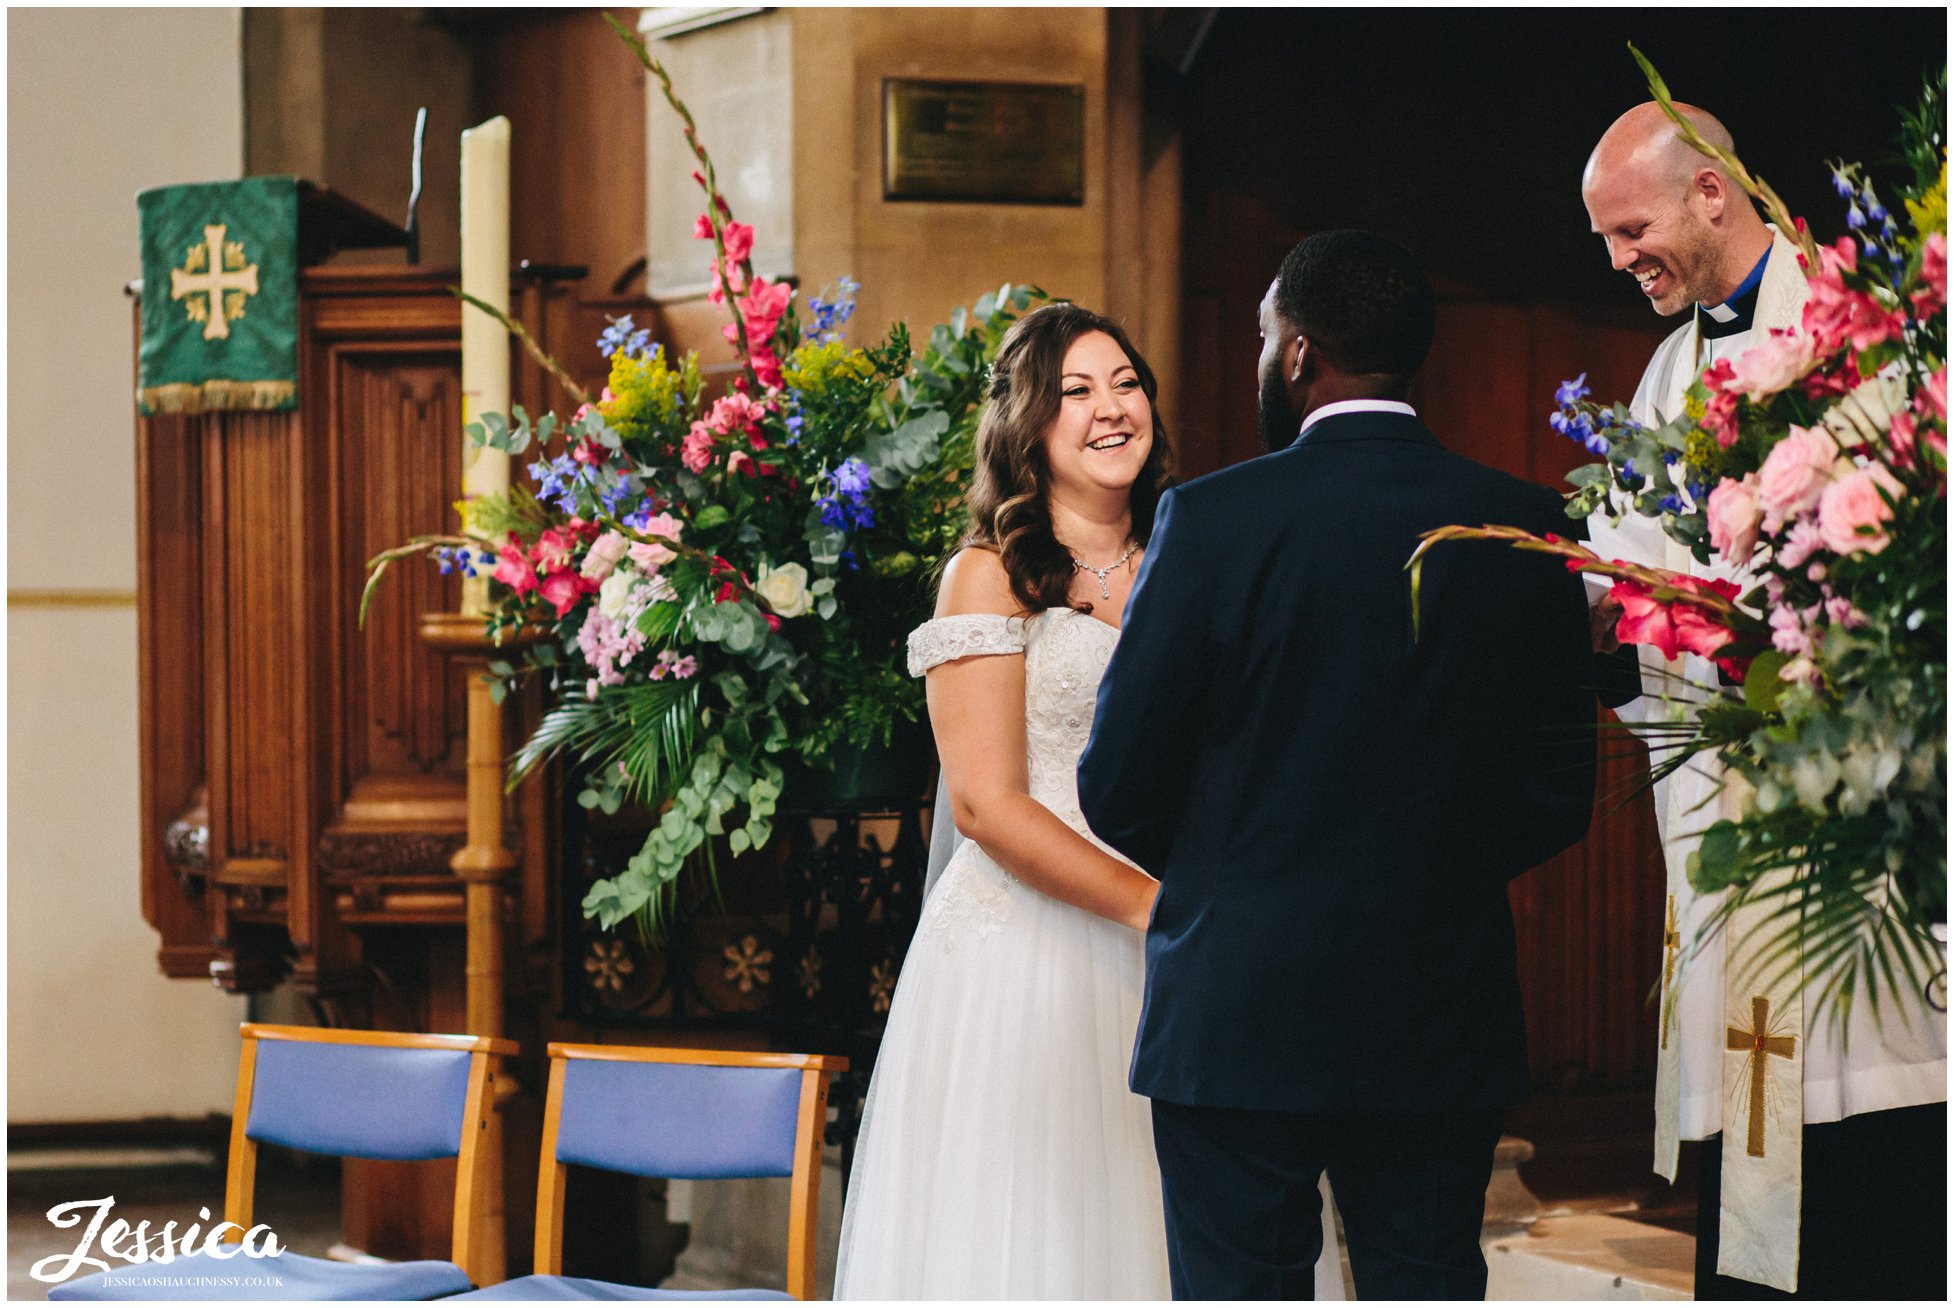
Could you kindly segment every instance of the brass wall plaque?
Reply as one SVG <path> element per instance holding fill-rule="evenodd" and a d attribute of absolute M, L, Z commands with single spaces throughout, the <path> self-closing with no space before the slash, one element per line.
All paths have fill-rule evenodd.
<path fill-rule="evenodd" d="M 888 79 L 884 80 L 884 199 L 1070 205 L 1084 203 L 1084 85 L 952 82 Z"/>

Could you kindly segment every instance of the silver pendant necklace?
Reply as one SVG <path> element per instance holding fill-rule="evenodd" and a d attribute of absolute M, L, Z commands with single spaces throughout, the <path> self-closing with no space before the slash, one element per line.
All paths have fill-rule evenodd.
<path fill-rule="evenodd" d="M 1111 572 L 1123 566 L 1140 547 L 1136 542 L 1114 563 L 1103 569 L 1093 567 L 1074 556 L 1074 565 L 1076 569 L 1094 575 L 1098 581 L 1101 588 L 1103 598 L 1110 599 L 1108 579 Z"/>

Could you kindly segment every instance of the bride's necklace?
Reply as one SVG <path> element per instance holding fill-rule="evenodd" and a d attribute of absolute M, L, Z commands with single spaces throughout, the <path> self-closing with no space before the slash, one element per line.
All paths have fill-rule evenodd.
<path fill-rule="evenodd" d="M 1120 568 L 1139 550 L 1140 544 L 1134 543 L 1118 560 L 1104 568 L 1095 568 L 1080 559 L 1075 555 L 1073 561 L 1076 569 L 1094 575 L 1099 583 L 1103 598 L 1111 599 L 1108 579 L 1111 572 Z"/>

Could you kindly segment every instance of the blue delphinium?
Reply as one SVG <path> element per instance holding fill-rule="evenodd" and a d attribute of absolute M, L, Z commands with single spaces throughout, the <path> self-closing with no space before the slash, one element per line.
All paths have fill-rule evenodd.
<path fill-rule="evenodd" d="M 628 359 L 647 355 L 656 356 L 661 347 L 649 344 L 650 332 L 648 328 L 635 330 L 632 317 L 628 315 L 612 320 L 598 340 L 599 351 L 608 359 L 622 352 Z"/>
<path fill-rule="evenodd" d="M 850 458 L 828 475 L 833 488 L 830 494 L 820 497 L 816 502 L 823 524 L 831 529 L 844 532 L 869 529 L 875 525 L 874 511 L 870 502 L 871 488 L 868 468 L 859 458 Z"/>
<path fill-rule="evenodd" d="M 790 389 L 787 393 L 787 405 L 785 411 L 784 424 L 788 432 L 785 443 L 789 446 L 798 446 L 805 424 L 805 418 L 801 411 L 802 395 L 798 389 Z"/>
<path fill-rule="evenodd" d="M 562 454 L 551 460 L 534 462 L 529 467 L 530 476 L 539 483 L 538 499 L 553 500 L 563 513 L 574 513 L 577 508 L 576 490 L 582 468 L 570 454 Z"/>
<path fill-rule="evenodd" d="M 848 322 L 855 308 L 855 296 L 860 288 L 860 283 L 849 277 L 839 279 L 837 292 L 832 300 L 820 295 L 811 297 L 809 303 L 812 319 L 804 330 L 804 339 L 813 342 L 825 342 L 839 339 L 840 328 Z"/>
<path fill-rule="evenodd" d="M 492 567 L 497 561 L 494 553 L 478 552 L 466 546 L 458 547 L 440 546 L 434 552 L 441 574 L 450 575 L 458 568 L 470 579 L 477 577 L 477 569 Z"/>
<path fill-rule="evenodd" d="M 1563 381 L 1555 393 L 1555 400 L 1557 405 L 1565 409 L 1587 398 L 1591 392 L 1586 384 L 1587 373 L 1583 372 L 1577 378 Z"/>

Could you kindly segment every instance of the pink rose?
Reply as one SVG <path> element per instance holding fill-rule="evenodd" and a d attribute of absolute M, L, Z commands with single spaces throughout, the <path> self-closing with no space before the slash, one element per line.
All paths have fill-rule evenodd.
<path fill-rule="evenodd" d="M 1707 505 L 1707 514 L 1712 543 L 1728 563 L 1740 565 L 1747 562 L 1756 548 L 1762 517 L 1757 495 L 1758 475 L 1752 472 L 1740 480 L 1724 478 L 1710 494 Z"/>
<path fill-rule="evenodd" d="M 1814 358 L 1811 338 L 1800 330 L 1772 330 L 1764 344 L 1755 347 L 1738 358 L 1728 388 L 1748 396 L 1755 402 L 1762 403 L 1788 388 L 1808 370 Z"/>
<path fill-rule="evenodd" d="M 1807 510 L 1818 501 L 1839 458 L 1837 446 L 1828 434 L 1817 428 L 1794 427 L 1770 450 L 1758 474 L 1758 495 L 1766 517 L 1765 528 L 1769 530 Z"/>
<path fill-rule="evenodd" d="M 654 542 L 637 542 L 630 545 L 629 552 L 632 562 L 648 575 L 676 557 L 674 551 L 665 545 Z M 663 538 L 676 543 L 682 541 L 682 525 L 677 518 L 667 513 L 660 513 L 649 518 L 641 530 L 644 535 Z"/>
<path fill-rule="evenodd" d="M 607 531 L 594 542 L 586 555 L 581 568 L 582 575 L 594 582 L 601 583 L 612 571 L 625 554 L 631 542 L 619 532 Z"/>
<path fill-rule="evenodd" d="M 1841 555 L 1862 552 L 1877 554 L 1887 546 L 1889 539 L 1882 525 L 1892 517 L 1893 510 L 1888 497 L 1896 501 L 1902 493 L 1901 485 L 1884 466 L 1875 464 L 1849 473 L 1835 480 L 1826 488 L 1819 502 L 1819 528 L 1828 548 Z"/>
<path fill-rule="evenodd" d="M 494 579 L 511 588 L 520 595 L 537 586 L 537 575 L 533 566 L 520 545 L 512 539 L 510 543 L 504 545 L 498 553 L 499 563 L 493 574 Z"/>

